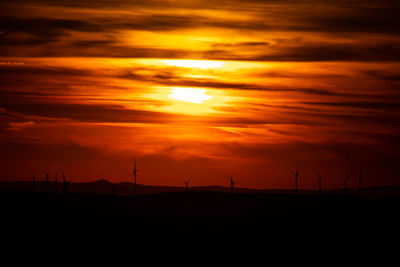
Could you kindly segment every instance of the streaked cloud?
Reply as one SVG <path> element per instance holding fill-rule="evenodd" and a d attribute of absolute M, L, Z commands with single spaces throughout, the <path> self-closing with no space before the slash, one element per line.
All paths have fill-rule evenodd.
<path fill-rule="evenodd" d="M 370 173 L 369 185 L 386 184 L 399 184 L 397 171 L 400 125 L 400 42 L 399 2 L 392 0 L 373 1 L 261 0 L 223 0 L 211 2 L 206 0 L 86 1 L 15 0 L 0 3 L 0 141 L 3 147 L 0 165 L 8 177 L 26 176 L 38 168 L 61 168 L 66 165 L 78 180 L 113 177 L 117 182 L 130 179 L 129 163 L 132 156 L 139 156 L 146 183 L 174 185 L 180 176 L 189 175 L 197 179 L 199 184 L 221 184 L 228 175 L 240 176 L 242 185 L 254 187 L 291 187 L 290 171 L 301 163 L 305 187 L 313 187 L 313 169 L 317 166 L 331 178 L 330 187 L 337 187 L 336 181 L 365 167 Z M 162 166 L 166 170 L 164 174 L 153 165 Z M 19 167 L 21 161 L 27 166 L 22 172 Z"/>

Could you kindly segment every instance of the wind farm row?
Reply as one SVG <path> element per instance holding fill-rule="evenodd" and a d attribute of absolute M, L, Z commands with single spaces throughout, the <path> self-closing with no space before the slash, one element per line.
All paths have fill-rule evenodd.
<path fill-rule="evenodd" d="M 38 176 L 34 173 L 32 180 L 32 190 L 35 191 L 55 192 L 56 193 L 60 191 L 60 185 L 62 185 L 62 192 L 67 193 L 68 191 L 68 181 L 63 171 L 62 173 L 61 182 L 59 182 L 58 172 L 55 172 L 53 181 L 51 180 L 49 171 L 44 171 L 43 181 L 39 181 Z M 133 190 L 130 194 L 137 195 L 138 193 L 138 171 L 136 158 L 135 157 L 133 164 L 132 176 Z M 301 190 L 299 186 L 300 176 L 301 178 L 299 166 L 295 171 L 291 171 L 294 177 L 294 191 L 297 196 L 302 191 L 309 191 L 311 189 L 305 189 Z M 321 175 L 317 168 L 315 170 L 317 181 L 317 188 L 311 191 L 318 191 L 321 194 L 329 189 L 324 189 L 323 185 L 323 181 L 327 179 L 326 177 Z M 239 183 L 239 180 L 229 175 L 227 186 L 232 194 L 233 193 L 238 192 L 237 184 Z M 190 191 L 192 187 L 192 183 L 193 179 L 189 177 L 189 179 L 180 181 L 184 187 L 184 192 Z M 357 186 L 356 190 L 358 194 L 360 194 L 363 177 L 361 169 L 357 178 Z M 343 183 L 342 191 L 338 190 L 343 194 L 347 194 L 349 190 L 348 185 L 349 177 L 342 179 Z M 117 190 L 115 184 L 111 181 L 107 181 L 107 184 L 109 184 L 111 194 L 117 194 Z M 38 187 L 39 183 L 42 187 L 40 191 Z M 144 186 L 143 182 L 140 186 Z M 354 192 L 355 188 L 352 188 Z M 285 189 L 289 191 L 291 189 Z M 103 181 L 107 180 L 101 179 Z"/>

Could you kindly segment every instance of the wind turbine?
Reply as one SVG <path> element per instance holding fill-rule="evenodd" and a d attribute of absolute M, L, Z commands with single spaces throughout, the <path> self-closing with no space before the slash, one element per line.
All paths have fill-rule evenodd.
<path fill-rule="evenodd" d="M 295 172 L 292 172 L 295 177 L 295 185 L 296 195 L 298 195 L 298 181 L 299 171 L 299 167 L 298 167 Z"/>
<path fill-rule="evenodd" d="M 324 177 L 322 177 L 319 173 L 317 169 L 316 171 L 318 178 L 319 192 L 322 192 L 322 179 L 326 178 Z"/>
<path fill-rule="evenodd" d="M 49 172 L 44 172 L 46 177 L 46 183 L 45 184 L 46 188 L 46 192 L 49 192 Z"/>
<path fill-rule="evenodd" d="M 361 189 L 362 177 L 362 171 L 360 168 L 360 171 L 358 181 L 358 195 L 360 196 Z"/>
<path fill-rule="evenodd" d="M 55 178 L 55 191 L 57 194 L 58 190 L 58 175 L 56 171 Z"/>
<path fill-rule="evenodd" d="M 135 156 L 134 163 L 133 175 L 134 177 L 134 195 L 136 195 L 137 185 L 137 175 L 136 175 L 138 171 L 138 169 L 136 167 L 136 158 Z"/>
<path fill-rule="evenodd" d="M 190 178 L 189 180 L 188 180 L 184 182 L 185 186 L 185 191 L 188 191 L 188 187 L 191 180 Z"/>
<path fill-rule="evenodd" d="M 34 172 L 33 177 L 33 191 L 36 192 L 36 176 Z"/>
<path fill-rule="evenodd" d="M 234 189 L 234 185 L 238 182 L 236 181 L 231 177 L 229 177 L 230 179 L 231 192 L 233 193 Z"/>
<path fill-rule="evenodd" d="M 66 178 L 64 174 L 64 171 L 63 173 L 63 177 L 62 175 L 63 181 L 63 192 L 64 194 L 67 193 L 67 182 Z"/>

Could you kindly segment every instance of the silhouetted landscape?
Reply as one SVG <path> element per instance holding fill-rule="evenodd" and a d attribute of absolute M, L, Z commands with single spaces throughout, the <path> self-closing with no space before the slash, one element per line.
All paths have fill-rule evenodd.
<path fill-rule="evenodd" d="M 339 190 L 331 190 L 320 193 L 316 191 L 299 191 L 298 195 L 292 190 L 257 190 L 236 188 L 233 194 L 230 188 L 215 186 L 190 188 L 187 192 L 185 187 L 170 187 L 137 185 L 137 196 L 133 195 L 134 184 L 128 183 L 111 184 L 104 179 L 90 183 L 68 183 L 68 192 L 63 192 L 61 183 L 56 193 L 55 182 L 49 184 L 50 192 L 46 192 L 45 182 L 36 182 L 35 193 L 31 182 L 0 182 L 3 228 L 9 231 L 28 232 L 33 231 L 48 234 L 59 229 L 65 232 L 95 232 L 150 233 L 158 232 L 167 233 L 203 232 L 236 233 L 254 233 L 270 235 L 294 233 L 321 234 L 328 235 L 337 231 L 343 233 L 394 231 L 399 228 L 398 209 L 400 202 L 400 188 L 390 187 L 363 188 L 359 197 L 356 189 L 349 189 L 346 194 Z"/>
<path fill-rule="evenodd" d="M 17 0 L 0 2 L 0 231 L 13 235 L 36 234 L 35 243 L 43 236 L 59 236 L 67 234 L 93 233 L 102 238 L 102 233 L 141 236 L 164 234 L 181 234 L 189 241 L 194 234 L 210 233 L 212 237 L 262 236 L 261 243 L 269 243 L 271 235 L 300 248 L 309 237 L 320 237 L 330 244 L 329 236 L 341 236 L 341 243 L 352 244 L 357 234 L 371 240 L 374 235 L 392 237 L 399 232 L 400 180 L 400 1 L 388 0 L 222 0 L 142 0 L 38 1 Z M 241 250 L 234 248 L 227 257 L 233 258 Z M 231 242 L 244 245 L 261 242 Z"/>

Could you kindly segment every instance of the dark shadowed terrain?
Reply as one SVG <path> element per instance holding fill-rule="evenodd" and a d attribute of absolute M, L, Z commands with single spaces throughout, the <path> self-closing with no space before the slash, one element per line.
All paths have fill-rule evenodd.
<path fill-rule="evenodd" d="M 129 234 L 149 235 L 156 233 L 203 233 L 265 235 L 269 236 L 299 234 L 320 236 L 340 234 L 384 234 L 389 236 L 397 234 L 400 220 L 398 218 L 400 199 L 395 188 L 374 188 L 364 189 L 359 198 L 355 193 L 346 195 L 341 192 L 326 192 L 322 194 L 303 192 L 298 196 L 289 191 L 260 191 L 244 190 L 233 193 L 222 187 L 217 190 L 214 186 L 207 191 L 194 190 L 187 192 L 178 187 L 171 190 L 160 191 L 162 187 L 157 187 L 158 193 L 151 193 L 151 187 L 141 186 L 141 189 L 147 188 L 148 194 L 128 195 L 102 191 L 96 192 L 84 192 L 83 188 L 101 188 L 105 180 L 91 184 L 69 184 L 69 193 L 63 193 L 62 184 L 56 191 L 53 186 L 50 193 L 39 190 L 43 184 L 37 184 L 37 192 L 32 192 L 31 183 L 26 182 L 14 183 L 1 183 L 0 199 L 2 216 L 2 230 L 6 233 L 39 233 L 43 235 L 56 232 L 61 234 L 82 232 L 89 233 L 115 232 Z"/>

